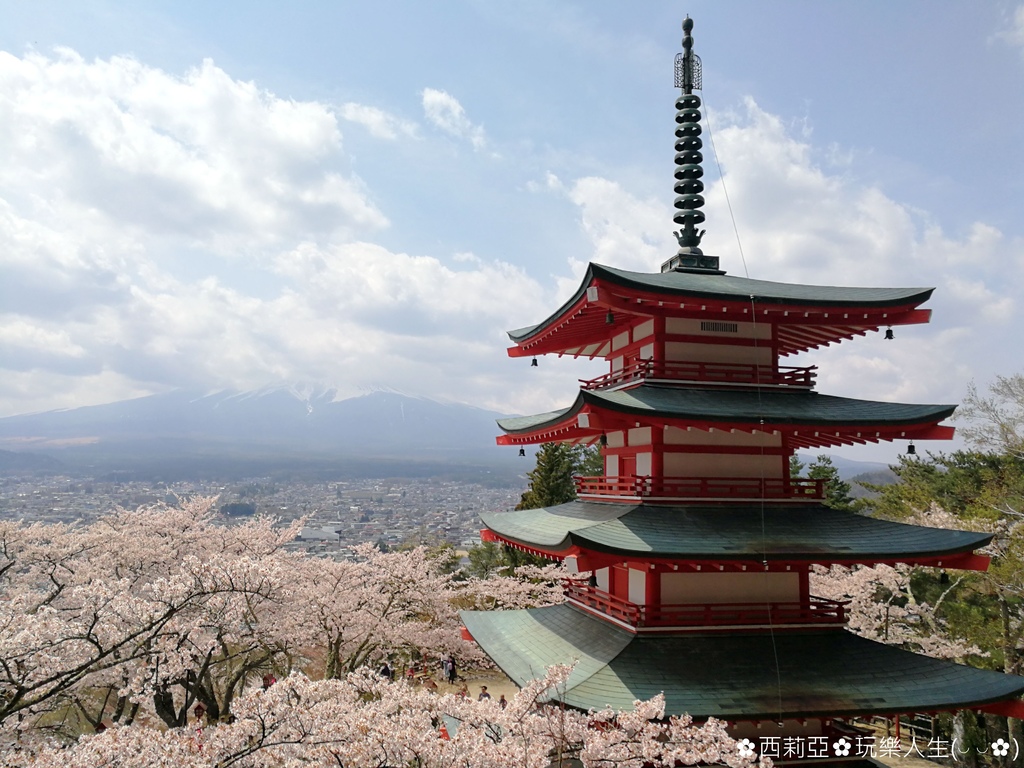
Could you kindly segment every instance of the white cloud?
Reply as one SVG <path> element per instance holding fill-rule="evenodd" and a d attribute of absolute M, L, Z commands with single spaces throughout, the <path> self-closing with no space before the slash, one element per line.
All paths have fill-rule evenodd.
<path fill-rule="evenodd" d="M 944 287 L 948 290 L 953 298 L 963 303 L 982 320 L 989 322 L 1000 323 L 1008 322 L 1013 316 L 1015 308 L 1015 300 L 1009 296 L 1001 296 L 995 291 L 986 286 L 982 280 L 974 280 L 954 275 L 949 278 Z"/>
<path fill-rule="evenodd" d="M 552 192 L 564 194 L 566 191 L 564 186 L 558 176 L 549 171 L 545 175 L 543 182 L 532 179 L 526 182 L 525 188 L 530 192 L 534 194 L 538 194 L 546 192 Z"/>
<path fill-rule="evenodd" d="M 504 330 L 548 310 L 551 294 L 515 267 L 465 252 L 450 255 L 451 267 L 435 257 L 400 254 L 355 238 L 388 224 L 358 180 L 348 173 L 336 119 L 326 104 L 287 101 L 233 78 L 209 62 L 179 78 L 124 57 L 89 62 L 66 49 L 54 57 L 0 55 L 0 267 L 4 272 L 0 343 L 0 415 L 50 407 L 70 407 L 144 394 L 169 387 L 252 388 L 279 381 L 321 380 L 353 393 L 372 385 L 478 402 L 493 398 L 506 365 Z M 406 130 L 381 112 L 348 109 L 348 116 L 372 128 Z M 480 141 L 483 134 L 469 125 L 465 136 Z"/>
<path fill-rule="evenodd" d="M 223 253 L 278 242 L 286 231 L 321 237 L 336 231 L 365 232 L 385 226 L 387 221 L 368 199 L 358 179 L 345 175 L 340 133 L 331 111 L 318 103 L 285 100 L 230 77 L 209 60 L 180 78 L 123 57 L 88 62 L 66 48 L 52 58 L 33 53 L 21 58 L 0 52 L 0 182 L 8 199 L 96 211 L 125 226 L 202 242 Z"/>
<path fill-rule="evenodd" d="M 395 140 L 402 136 L 413 138 L 417 137 L 417 130 L 415 124 L 405 121 L 378 108 L 349 102 L 342 105 L 339 110 L 339 114 L 343 119 L 363 126 L 375 137 L 388 140 Z"/>
<path fill-rule="evenodd" d="M 425 115 L 428 121 L 441 130 L 455 137 L 469 141 L 476 150 L 482 150 L 486 144 L 485 134 L 482 127 L 474 124 L 469 120 L 463 107 L 455 97 L 444 91 L 426 87 L 422 92 L 422 104 Z"/>
<path fill-rule="evenodd" d="M 52 323 L 45 323 L 31 320 L 17 315 L 3 314 L 0 318 L 0 349 L 4 350 L 4 358 L 9 360 L 16 355 L 38 356 L 43 355 L 65 358 L 79 359 L 85 356 L 86 350 L 80 345 L 72 340 L 67 330 Z"/>
<path fill-rule="evenodd" d="M 581 228 L 594 245 L 594 260 L 637 271 L 654 271 L 676 250 L 670 209 L 654 199 L 638 200 L 615 182 L 596 177 L 588 177 L 576 180 L 569 193 L 570 199 L 580 207 L 582 216 Z"/>
<path fill-rule="evenodd" d="M 1015 8 L 1011 19 L 1009 19 L 1006 28 L 997 33 L 997 37 L 1020 49 L 1022 54 L 1024 54 L 1024 5 L 1020 5 Z"/>
<path fill-rule="evenodd" d="M 43 367 L 24 371 L 4 370 L 0 380 L 0 404 L 5 404 L 6 408 L 0 415 L 41 412 L 61 408 L 73 408 L 139 397 L 154 393 L 151 388 L 142 385 L 128 377 L 108 369 L 88 374 L 63 374 Z"/>

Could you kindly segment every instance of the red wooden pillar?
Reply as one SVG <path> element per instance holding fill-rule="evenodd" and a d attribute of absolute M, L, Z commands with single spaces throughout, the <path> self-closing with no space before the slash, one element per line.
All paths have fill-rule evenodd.
<path fill-rule="evenodd" d="M 656 424 L 651 426 L 651 467 L 652 485 L 658 487 L 660 483 L 664 478 L 664 427 L 660 425 Z"/>
<path fill-rule="evenodd" d="M 628 601 L 629 597 L 629 571 L 627 567 L 620 565 L 615 565 L 610 567 L 609 572 L 609 592 L 614 596 L 624 600 Z"/>

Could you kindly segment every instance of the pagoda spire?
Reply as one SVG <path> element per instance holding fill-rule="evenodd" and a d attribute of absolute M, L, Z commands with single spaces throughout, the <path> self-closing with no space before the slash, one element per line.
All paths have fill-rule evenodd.
<path fill-rule="evenodd" d="M 701 60 L 693 51 L 693 20 L 687 16 L 682 25 L 684 35 L 682 41 L 683 52 L 675 56 L 675 86 L 682 91 L 676 102 L 675 180 L 674 222 L 681 227 L 674 233 L 680 247 L 675 257 L 662 264 L 662 272 L 675 270 L 722 274 L 718 267 L 719 257 L 705 256 L 699 246 L 704 231 L 696 229 L 706 218 L 701 209 L 704 205 L 702 176 L 701 99 L 692 91 L 702 89 Z"/>

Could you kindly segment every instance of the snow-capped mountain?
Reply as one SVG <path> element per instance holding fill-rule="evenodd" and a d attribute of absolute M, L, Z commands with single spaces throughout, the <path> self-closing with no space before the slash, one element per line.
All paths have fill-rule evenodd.
<path fill-rule="evenodd" d="M 305 456 L 320 459 L 355 457 L 363 459 L 378 457 L 424 461 L 506 462 L 516 452 L 494 445 L 499 414 L 459 404 L 450 404 L 384 391 L 338 400 L 333 388 L 288 386 L 241 392 L 196 393 L 181 390 L 102 405 L 11 417 L 0 419 L 0 449 L 29 450 L 59 457 L 118 454 L 122 458 L 136 452 L 150 456 L 229 455 L 233 457 L 285 455 L 295 459 Z"/>

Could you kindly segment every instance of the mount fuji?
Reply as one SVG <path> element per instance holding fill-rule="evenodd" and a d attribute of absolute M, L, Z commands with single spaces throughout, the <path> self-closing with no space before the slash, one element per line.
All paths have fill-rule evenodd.
<path fill-rule="evenodd" d="M 0 418 L 0 449 L 31 452 L 52 457 L 69 467 L 130 471 L 161 466 L 224 467 L 254 464 L 259 466 L 364 466 L 375 463 L 394 469 L 404 466 L 414 470 L 429 465 L 523 468 L 514 450 L 495 445 L 497 412 L 384 391 L 338 400 L 333 388 L 288 386 L 241 392 L 200 393 L 180 390 L 101 405 Z"/>

